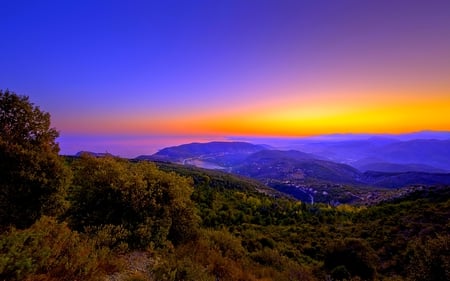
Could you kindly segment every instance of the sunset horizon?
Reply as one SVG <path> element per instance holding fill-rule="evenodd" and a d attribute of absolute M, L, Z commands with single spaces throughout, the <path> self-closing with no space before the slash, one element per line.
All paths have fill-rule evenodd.
<path fill-rule="evenodd" d="M 117 3 L 99 1 L 72 3 L 47 2 L 18 5 L 12 2 L 0 4 L 6 15 L 0 22 L 5 27 L 0 33 L 5 42 L 0 57 L 6 67 L 0 68 L 0 87 L 26 96 L 43 110 L 51 114 L 52 124 L 61 134 L 61 147 L 66 147 L 65 140 L 94 136 L 120 136 L 124 137 L 155 136 L 216 137 L 220 139 L 243 136 L 305 137 L 334 134 L 399 134 L 423 131 L 450 131 L 450 23 L 447 12 L 450 8 L 448 1 L 388 1 L 366 2 L 349 0 L 345 1 L 234 1 L 213 4 L 201 1 L 192 4 L 181 1 Z"/>
<path fill-rule="evenodd" d="M 165 148 L 182 145 L 196 143 L 227 142 L 244 142 L 262 145 L 268 145 L 275 148 L 286 149 L 293 149 L 290 142 L 301 143 L 308 143 L 312 142 L 323 143 L 369 140 L 373 138 L 377 138 L 392 139 L 400 141 L 408 141 L 421 139 L 430 140 L 430 139 L 441 140 L 450 139 L 450 131 L 443 130 L 439 131 L 435 130 L 423 130 L 401 133 L 343 133 L 312 135 L 263 135 L 249 134 L 245 135 L 183 134 L 71 134 L 65 134 L 61 132 L 58 141 L 61 155 L 75 155 L 81 152 L 105 153 L 120 157 L 128 158 L 132 159 L 144 155 L 151 155 Z"/>

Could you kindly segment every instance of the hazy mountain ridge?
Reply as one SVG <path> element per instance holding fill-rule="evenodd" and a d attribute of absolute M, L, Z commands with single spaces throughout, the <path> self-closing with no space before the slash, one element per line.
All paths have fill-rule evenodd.
<path fill-rule="evenodd" d="M 410 166 L 408 171 L 427 172 L 434 169 L 436 171 L 440 170 L 450 172 L 450 139 L 430 139 L 398 140 L 387 138 L 373 137 L 363 140 L 351 140 L 335 142 L 307 142 L 295 145 L 295 147 L 305 152 L 312 153 L 326 158 L 329 160 L 348 164 L 362 170 L 367 170 L 367 165 L 372 165 L 377 163 L 394 164 Z M 384 166 L 382 171 L 392 172 L 396 172 L 398 167 L 394 167 L 393 171 Z"/>
<path fill-rule="evenodd" d="M 183 144 L 178 146 L 165 148 L 152 155 L 143 155 L 135 158 L 139 160 L 153 160 L 166 161 L 185 164 L 190 164 L 196 166 L 207 168 L 211 166 L 216 169 L 225 169 L 234 165 L 245 159 L 248 155 L 268 148 L 266 146 L 253 144 L 245 142 L 222 142 L 216 141 L 217 142 Z"/>
<path fill-rule="evenodd" d="M 402 163 L 406 164 L 413 163 L 417 163 L 424 164 L 449 171 L 450 171 L 450 140 L 422 139 L 414 140 L 389 144 L 382 149 L 383 157 L 393 163 Z"/>
<path fill-rule="evenodd" d="M 295 179 L 296 180 L 306 180 L 311 178 L 328 181 L 332 181 L 342 183 L 355 183 L 360 175 L 358 170 L 348 165 L 333 162 L 319 159 L 314 155 L 293 150 L 288 151 L 272 150 L 264 150 L 251 155 L 239 165 L 233 168 L 233 172 L 239 174 L 262 180 L 272 179 L 283 180 Z"/>
<path fill-rule="evenodd" d="M 379 181 L 380 176 L 393 177 L 392 173 L 406 173 L 409 179 L 416 172 L 422 179 L 424 174 L 447 174 L 450 170 L 441 167 L 450 167 L 450 140 L 425 139 L 400 141 L 390 138 L 372 137 L 367 139 L 335 142 L 311 143 L 305 147 L 308 151 L 267 149 L 271 146 L 263 145 L 256 145 L 244 142 L 223 142 L 195 143 L 165 148 L 150 156 L 140 156 L 136 159 L 160 160 L 203 167 L 204 163 L 214 164 L 216 169 L 221 169 L 256 178 L 265 178 L 264 174 L 277 174 L 277 168 L 279 173 L 286 174 L 290 173 L 299 178 L 309 178 L 342 183 L 349 183 L 372 184 Z M 360 157 L 357 161 L 333 161 L 329 158 L 338 158 L 342 160 L 346 152 L 350 157 L 359 153 Z M 365 173 L 370 171 L 378 172 L 376 179 L 372 178 L 373 173 Z M 275 178 L 285 178 L 285 176 L 278 174 Z"/>
<path fill-rule="evenodd" d="M 358 168 L 361 172 L 374 171 L 392 173 L 418 172 L 435 173 L 447 173 L 448 171 L 424 164 L 402 164 L 383 162 L 372 161 L 366 164 L 361 164 L 361 161 L 357 164 L 353 163 L 352 167 L 353 166 Z"/>
<path fill-rule="evenodd" d="M 255 179 L 271 187 L 294 196 L 304 201 L 339 202 L 359 202 L 381 196 L 385 191 L 376 190 L 376 188 L 400 188 L 409 186 L 420 185 L 450 184 L 450 173 L 445 173 L 446 170 L 433 167 L 426 164 L 399 164 L 375 162 L 384 156 L 378 152 L 377 157 L 367 158 L 366 166 L 380 169 L 381 171 L 360 170 L 348 164 L 331 161 L 324 157 L 323 153 L 318 155 L 295 150 L 287 150 L 267 149 L 268 146 L 239 142 L 213 142 L 200 144 L 196 143 L 166 148 L 151 156 L 141 156 L 136 159 L 159 160 L 206 168 L 223 170 L 239 175 Z M 440 159 L 446 155 L 444 151 L 446 146 L 450 146 L 450 141 L 440 140 L 426 140 L 400 141 L 384 138 L 368 138 L 370 139 L 335 143 L 328 143 L 323 146 L 329 148 L 337 149 L 335 156 L 347 151 L 349 154 L 365 152 L 372 156 L 378 148 L 391 153 L 386 155 L 397 155 L 402 161 L 406 159 L 417 160 L 413 151 L 419 147 L 425 147 L 419 155 L 424 158 L 428 153 L 439 152 L 443 154 L 432 159 Z"/>
<path fill-rule="evenodd" d="M 368 183 L 374 186 L 384 187 L 391 188 L 396 188 L 408 186 L 413 185 L 441 185 L 439 184 L 450 185 L 450 173 L 436 173 L 414 172 L 388 173 L 384 172 L 380 172 L 368 171 L 363 174 L 363 180 Z"/>
<path fill-rule="evenodd" d="M 365 165 L 371 165 L 377 163 L 396 164 L 407 165 L 401 169 L 407 169 L 407 171 L 428 172 L 438 172 L 443 171 L 450 172 L 450 132 L 446 131 L 422 131 L 418 132 L 403 134 L 337 134 L 298 138 L 253 137 L 241 138 L 234 138 L 237 140 L 243 140 L 251 142 L 266 143 L 280 150 L 288 150 L 292 149 L 314 154 L 331 161 L 348 164 L 353 166 L 363 171 L 367 171 Z M 399 167 L 392 167 L 382 167 L 381 171 L 394 172 L 398 172 Z M 437 170 L 429 170 L 433 168 Z"/>

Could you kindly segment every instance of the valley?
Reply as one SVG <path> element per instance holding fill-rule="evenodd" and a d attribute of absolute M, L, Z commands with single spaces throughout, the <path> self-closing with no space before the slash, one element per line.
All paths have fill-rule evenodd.
<path fill-rule="evenodd" d="M 166 161 L 191 166 L 222 171 L 256 180 L 265 185 L 307 203 L 327 203 L 332 205 L 347 204 L 367 205 L 382 201 L 388 198 L 394 198 L 409 191 L 413 191 L 430 185 L 450 184 L 450 172 L 442 168 L 450 167 L 450 157 L 446 158 L 450 150 L 450 142 L 446 140 L 418 140 L 398 141 L 390 139 L 372 137 L 365 140 L 312 143 L 307 143 L 302 146 L 307 152 L 292 149 L 281 150 L 269 145 L 257 145 L 245 142 L 221 142 L 195 143 L 165 148 L 152 155 L 141 155 L 135 160 Z M 371 155 L 378 155 L 377 160 L 369 161 Z M 421 152 L 415 152 L 419 143 Z M 346 161 L 345 155 L 354 161 Z M 408 159 L 416 164 L 406 163 Z M 393 163 L 397 154 L 397 163 Z M 372 161 L 388 161 L 384 163 Z M 342 160 L 338 162 L 329 159 Z M 292 147 L 299 147 L 298 143 Z M 416 157 L 410 155 L 421 155 Z"/>

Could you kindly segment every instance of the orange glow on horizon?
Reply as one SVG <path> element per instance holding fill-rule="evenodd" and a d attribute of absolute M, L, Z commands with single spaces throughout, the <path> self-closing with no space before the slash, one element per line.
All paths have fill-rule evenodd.
<path fill-rule="evenodd" d="M 234 106 L 215 107 L 199 112 L 182 112 L 155 117 L 150 113 L 136 113 L 132 116 L 125 116 L 118 114 L 113 114 L 92 120 L 75 120 L 68 118 L 72 123 L 65 122 L 65 128 L 70 127 L 74 132 L 79 131 L 98 134 L 107 133 L 178 135 L 213 135 L 222 136 L 226 135 L 289 136 L 308 136 L 341 133 L 403 133 L 427 130 L 450 131 L 450 95 L 440 94 L 434 94 L 429 100 L 424 93 L 410 94 L 401 93 L 393 94 L 348 94 L 342 93 L 320 94 L 305 96 L 298 95 L 294 93 L 281 95 L 286 99 L 263 99 L 259 102 L 249 103 L 244 103 Z"/>
<path fill-rule="evenodd" d="M 340 100 L 328 97 L 322 97 L 308 101 L 291 100 L 277 106 L 276 102 L 270 102 L 244 110 L 217 114 L 185 120 L 181 128 L 195 128 L 202 132 L 235 135 L 268 135 L 291 136 L 306 136 L 339 133 L 404 133 L 425 130 L 450 130 L 450 97 L 438 100 L 427 101 L 416 96 L 406 99 L 400 96 L 394 97 L 387 102 L 385 97 L 376 98 L 369 101 L 356 97 L 352 99 L 347 96 Z"/>

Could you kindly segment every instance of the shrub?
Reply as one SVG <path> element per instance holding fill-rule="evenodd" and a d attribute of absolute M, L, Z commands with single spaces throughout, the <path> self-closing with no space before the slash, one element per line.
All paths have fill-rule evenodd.
<path fill-rule="evenodd" d="M 150 246 L 161 247 L 165 246 L 168 241 L 176 245 L 194 238 L 199 224 L 199 217 L 190 196 L 193 190 L 191 180 L 174 174 L 161 171 L 152 163 L 147 162 L 131 163 L 125 160 L 109 157 L 97 158 L 84 154 L 80 159 L 72 164 L 74 176 L 71 196 L 70 200 L 72 204 L 68 214 L 70 225 L 80 231 L 87 230 L 104 232 L 96 236 L 105 239 L 103 243 L 113 247 L 125 242 L 130 248 L 144 249 Z"/>
<path fill-rule="evenodd" d="M 450 280 L 450 236 L 438 235 L 436 237 L 424 239 L 426 241 L 412 240 L 408 246 L 411 257 L 410 263 L 408 267 L 408 280 L 434 280 L 439 281 Z"/>
<path fill-rule="evenodd" d="M 94 247 L 94 243 L 76 232 L 71 231 L 65 223 L 57 223 L 53 218 L 43 217 L 29 228 L 24 230 L 20 230 L 12 229 L 8 232 L 0 236 L 0 279 L 5 280 L 23 280 L 27 279 L 32 280 L 39 279 L 46 280 L 98 280 L 103 274 L 103 268 L 109 264 L 106 259 L 109 252 L 102 250 L 98 250 Z"/>

